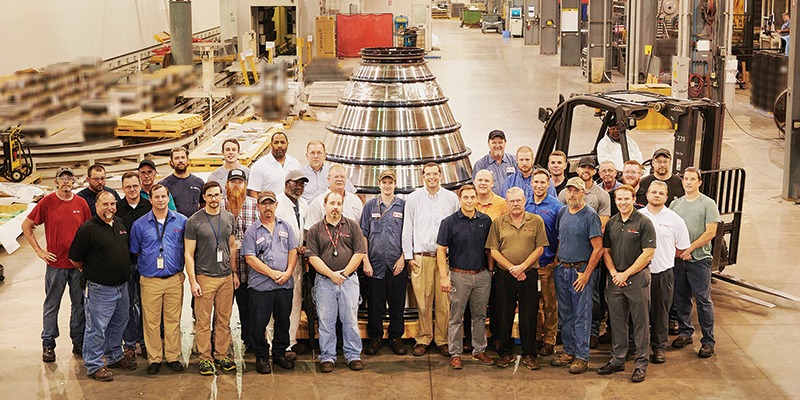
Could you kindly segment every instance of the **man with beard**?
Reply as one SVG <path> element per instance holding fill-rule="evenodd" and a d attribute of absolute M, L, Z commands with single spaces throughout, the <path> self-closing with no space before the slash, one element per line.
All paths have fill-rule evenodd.
<path fill-rule="evenodd" d="M 670 150 L 664 148 L 660 148 L 654 152 L 652 158 L 653 174 L 641 178 L 640 186 L 646 190 L 650 189 L 651 182 L 658 181 L 664 182 L 667 186 L 667 194 L 665 206 L 669 207 L 671 202 L 685 194 L 680 177 L 671 173 L 672 162 Z"/>
<path fill-rule="evenodd" d="M 195 338 L 200 358 L 199 369 L 200 375 L 215 375 L 215 364 L 225 371 L 235 370 L 236 366 L 227 353 L 231 342 L 230 322 L 233 300 L 233 290 L 239 287 L 236 258 L 231 256 L 231 250 L 236 248 L 234 232 L 235 224 L 233 214 L 221 209 L 221 190 L 218 182 L 208 182 L 202 186 L 202 194 L 206 203 L 205 207 L 196 213 L 187 221 L 184 239 L 186 269 L 192 293 L 195 299 L 196 332 Z M 211 334 L 212 310 L 214 314 L 214 353 L 212 358 Z"/>
<path fill-rule="evenodd" d="M 302 353 L 306 350 L 303 345 L 297 342 L 297 332 L 299 327 L 302 305 L 302 286 L 304 269 L 303 258 L 305 251 L 305 232 L 303 228 L 308 211 L 308 203 L 302 198 L 308 179 L 301 170 L 293 170 L 286 175 L 283 193 L 277 195 L 277 207 L 274 214 L 287 223 L 291 228 L 299 243 L 297 260 L 293 272 L 293 277 L 295 284 L 293 289 L 291 313 L 289 317 L 289 348 L 286 355 L 290 358 L 298 353 Z"/>
<path fill-rule="evenodd" d="M 130 279 L 128 280 L 129 320 L 122 337 L 125 356 L 130 360 L 134 360 L 136 355 L 135 351 L 137 342 L 139 343 L 142 357 L 147 359 L 147 354 L 143 335 L 141 302 L 137 256 L 130 252 Z M 141 183 L 138 172 L 126 172 L 122 177 L 122 186 L 125 196 L 116 203 L 116 215 L 122 220 L 129 235 L 134 222 L 152 210 L 150 202 L 140 195 Z"/>
<path fill-rule="evenodd" d="M 499 194 L 504 197 L 507 191 L 512 187 L 518 187 L 524 191 L 526 200 L 532 198 L 531 179 L 533 168 L 533 150 L 527 146 L 522 146 L 516 151 L 517 172 L 507 177 Z"/>
<path fill-rule="evenodd" d="M 609 193 L 623 184 L 616 179 L 618 171 L 613 161 L 606 160 L 608 161 L 601 162 L 599 166 L 599 178 L 596 182 L 603 190 Z"/>
<path fill-rule="evenodd" d="M 630 160 L 623 165 L 622 184 L 632 186 L 636 192 L 634 199 L 634 206 L 637 210 L 643 208 L 647 203 L 646 192 L 648 190 L 641 185 L 641 179 L 644 169 L 642 165 L 638 161 Z M 612 202 L 611 207 L 611 216 L 615 215 L 619 212 L 615 202 Z M 612 197 L 614 196 L 614 191 L 608 194 Z"/>
<path fill-rule="evenodd" d="M 502 130 L 492 130 L 488 136 L 488 141 L 489 153 L 477 161 L 473 168 L 473 182 L 475 179 L 475 174 L 479 171 L 485 169 L 489 170 L 494 176 L 494 184 L 492 191 L 498 195 L 502 195 L 501 190 L 507 177 L 517 172 L 516 165 L 516 161 L 514 156 L 505 152 L 506 144 L 506 136 Z"/>
<path fill-rule="evenodd" d="M 617 166 L 623 165 L 626 161 L 623 159 L 622 148 L 620 142 L 621 138 L 620 133 L 628 128 L 625 120 L 619 125 L 615 115 L 611 115 L 607 123 L 607 130 L 606 134 L 597 144 L 597 157 L 600 162 L 607 161 L 612 161 Z M 628 147 L 628 160 L 639 162 L 641 164 L 644 160 L 638 145 L 627 133 L 626 136 Z"/>
<path fill-rule="evenodd" d="M 120 197 L 116 190 L 109 188 L 105 186 L 106 178 L 105 168 L 99 164 L 94 164 L 87 169 L 87 180 L 90 186 L 78 192 L 77 195 L 83 198 L 87 202 L 92 216 L 96 216 L 96 210 L 95 205 L 97 196 L 100 192 L 105 191 L 110 193 L 114 196 L 115 201 L 119 201 Z"/>
<path fill-rule="evenodd" d="M 231 170 L 238 169 L 244 172 L 244 179 L 246 181 L 250 173 L 250 169 L 242 165 L 239 161 L 240 149 L 240 145 L 237 139 L 233 138 L 229 138 L 223 141 L 222 146 L 223 165 L 214 171 L 208 176 L 207 181 L 216 181 L 221 185 L 223 200 L 226 196 L 227 177 Z"/>
<path fill-rule="evenodd" d="M 635 354 L 634 371 L 631 377 L 631 382 L 641 382 L 645 380 L 649 354 L 650 326 L 649 320 L 650 300 L 650 272 L 648 265 L 655 252 L 656 244 L 656 232 L 652 222 L 633 207 L 633 201 L 636 192 L 630 185 L 623 185 L 615 191 L 615 198 L 619 211 L 610 220 L 603 239 L 605 265 L 609 273 L 606 292 L 608 301 L 609 317 L 612 321 L 612 341 L 611 360 L 597 370 L 597 374 L 604 375 L 624 371 L 624 366 L 629 350 L 629 333 L 635 344 Z M 629 320 L 632 324 L 629 332 Z"/>
<path fill-rule="evenodd" d="M 256 198 L 260 191 L 269 190 L 277 194 L 283 191 L 284 181 L 287 172 L 293 170 L 302 168 L 299 162 L 295 157 L 287 155 L 287 151 L 289 142 L 286 133 L 279 131 L 273 134 L 270 139 L 271 152 L 265 156 L 260 158 L 252 165 L 250 177 L 248 184 L 248 196 Z"/>
<path fill-rule="evenodd" d="M 88 376 L 99 381 L 113 381 L 113 374 L 105 367 L 131 370 L 137 369 L 137 365 L 134 361 L 125 357 L 122 350 L 122 336 L 129 317 L 129 301 L 127 283 L 130 277 L 130 260 L 128 256 L 129 234 L 122 220 L 115 216 L 116 208 L 116 200 L 111 193 L 103 192 L 96 197 L 98 213 L 78 229 L 69 251 L 70 262 L 77 268 L 81 270 L 86 281 L 85 309 L 86 323 L 84 342 L 83 357 Z"/>
<path fill-rule="evenodd" d="M 174 198 L 177 211 L 189 218 L 199 209 L 201 198 L 201 189 L 204 183 L 202 179 L 188 172 L 188 150 L 183 147 L 172 148 L 169 163 L 173 169 L 173 173 L 159 182 L 163 186 L 167 187 Z"/>
<path fill-rule="evenodd" d="M 324 143 L 318 140 L 313 140 L 308 142 L 306 152 L 306 157 L 308 164 L 301 171 L 308 180 L 302 196 L 303 199 L 308 203 L 312 202 L 316 197 L 325 193 L 328 186 L 328 177 L 331 164 L 325 162 L 326 158 L 326 149 Z M 356 189 L 349 179 L 347 179 L 345 189 L 348 193 L 355 193 Z"/>
<path fill-rule="evenodd" d="M 72 191 L 75 180 L 74 174 L 70 167 L 62 167 L 57 170 L 54 181 L 57 190 L 41 199 L 23 222 L 21 228 L 26 239 L 37 255 L 46 264 L 45 283 L 45 298 L 43 308 L 43 330 L 41 335 L 43 350 L 42 361 L 47 362 L 54 362 L 56 358 L 54 350 L 59 333 L 58 324 L 58 314 L 65 288 L 68 284 L 71 303 L 70 322 L 70 335 L 73 345 L 72 352 L 76 355 L 82 355 L 84 331 L 84 302 L 81 285 L 81 272 L 68 260 L 68 253 L 75 234 L 82 224 L 90 218 L 90 209 L 82 197 L 76 197 Z M 40 224 L 45 224 L 46 249 L 40 246 L 33 229 Z"/>
<path fill-rule="evenodd" d="M 589 355 L 590 329 L 592 314 L 592 295 L 595 277 L 594 270 L 597 266 L 603 253 L 602 240 L 602 229 L 600 219 L 595 211 L 586 205 L 584 198 L 586 191 L 583 180 L 578 176 L 568 179 L 566 190 L 567 207 L 563 207 L 557 216 L 556 225 L 559 235 L 559 246 L 557 254 L 558 264 L 554 271 L 554 279 L 558 303 L 559 317 L 562 327 L 563 351 L 550 361 L 553 366 L 569 366 L 569 373 L 579 374 L 587 370 Z"/>
<path fill-rule="evenodd" d="M 342 347 L 348 367 L 352 370 L 363 370 L 363 365 L 360 355 L 362 347 L 357 318 L 359 295 L 359 280 L 356 271 L 366 252 L 363 235 L 357 222 L 342 215 L 343 198 L 338 192 L 330 192 L 323 196 L 326 213 L 324 219 L 313 225 L 309 230 L 307 236 L 307 249 L 310 263 L 317 272 L 314 288 L 314 295 L 319 323 L 320 369 L 321 373 L 329 373 L 333 371 L 336 358 L 336 324 L 337 318 L 341 321 Z"/>
<path fill-rule="evenodd" d="M 145 159 L 139 163 L 138 171 L 141 182 L 140 195 L 143 199 L 148 200 L 150 199 L 150 191 L 154 184 L 155 178 L 157 173 L 155 163 L 151 160 Z M 172 194 L 169 195 L 168 209 L 175 211 L 176 209 Z"/>
<path fill-rule="evenodd" d="M 656 180 L 650 184 L 647 195 L 648 205 L 639 211 L 651 220 L 656 230 L 657 246 L 649 267 L 651 274 L 651 293 L 650 322 L 651 328 L 650 343 L 652 352 L 651 363 L 662 363 L 666 361 L 665 352 L 668 336 L 668 314 L 672 303 L 674 288 L 674 270 L 676 250 L 680 254 L 690 246 L 689 235 L 685 222 L 679 215 L 665 206 L 669 190 L 666 183 Z"/>
<path fill-rule="evenodd" d="M 344 167 L 338 163 L 329 168 L 328 181 L 329 189 L 324 193 L 313 200 L 309 205 L 308 213 L 304 225 L 304 229 L 309 230 L 311 226 L 323 219 L 325 214 L 324 195 L 330 192 L 338 193 L 343 199 L 343 205 L 341 211 L 344 216 L 355 221 L 359 221 L 362 214 L 363 204 L 360 198 L 354 194 L 345 191 L 347 181 L 346 174 Z"/>
<path fill-rule="evenodd" d="M 525 211 L 537 215 L 542 218 L 544 225 L 548 243 L 539 259 L 538 277 L 541 283 L 541 292 L 539 309 L 537 321 L 537 341 L 541 343 L 538 351 L 541 356 L 548 356 L 553 354 L 558 328 L 558 307 L 553 277 L 553 271 L 556 265 L 555 258 L 558 245 L 558 233 L 556 225 L 556 218 L 563 205 L 555 198 L 547 193 L 550 185 L 550 177 L 548 171 L 544 169 L 538 169 L 533 172 L 531 181 L 533 194 L 532 198 L 525 207 Z"/>
<path fill-rule="evenodd" d="M 551 177 L 551 182 L 548 190 L 548 194 L 556 199 L 557 197 L 566 186 L 567 181 L 566 177 L 566 173 L 569 167 L 567 156 L 563 151 L 555 150 L 549 155 L 547 168 Z"/>
<path fill-rule="evenodd" d="M 515 358 L 512 352 L 513 344 L 511 335 L 517 307 L 519 311 L 519 335 L 522 348 L 522 362 L 529 370 L 539 370 L 540 366 L 537 360 L 536 337 L 536 318 L 539 302 L 538 277 L 537 271 L 541 266 L 539 260 L 548 244 L 545 226 L 541 217 L 525 212 L 526 199 L 522 190 L 514 187 L 507 192 L 507 200 L 510 211 L 493 221 L 485 246 L 490 251 L 497 264 L 497 313 L 499 320 L 500 358 L 497 362 L 498 367 L 507 367 Z"/>
<path fill-rule="evenodd" d="M 259 217 L 256 200 L 246 195 L 247 177 L 245 170 L 234 168 L 227 172 L 226 189 L 222 199 L 222 208 L 233 215 L 235 223 L 234 233 L 236 245 L 232 258 L 236 258 L 236 265 L 242 267 L 236 269 L 237 276 L 240 283 L 239 287 L 234 289 L 234 293 L 239 313 L 241 328 L 241 338 L 247 351 L 252 350 L 254 344 L 250 328 L 249 292 L 247 286 L 249 270 L 245 261 L 245 257 L 242 253 L 242 243 L 246 231 Z"/>
<path fill-rule="evenodd" d="M 402 239 L 404 257 L 410 269 L 411 280 L 419 311 L 419 327 L 412 355 L 420 357 L 425 354 L 431 341 L 435 341 L 439 353 L 446 357 L 450 356 L 448 346 L 449 296 L 439 290 L 439 275 L 436 271 L 436 237 L 442 220 L 459 209 L 458 196 L 441 187 L 442 171 L 438 164 L 430 162 L 423 165 L 422 176 L 425 186 L 416 190 L 407 196 Z M 436 311 L 435 328 L 433 316 L 434 302 Z"/>

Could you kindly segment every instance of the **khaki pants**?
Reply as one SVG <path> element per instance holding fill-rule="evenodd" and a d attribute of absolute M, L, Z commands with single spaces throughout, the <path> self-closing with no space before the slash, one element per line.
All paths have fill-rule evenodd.
<path fill-rule="evenodd" d="M 555 345 L 558 325 L 558 306 L 553 277 L 553 270 L 555 267 L 555 262 L 539 269 L 538 271 L 541 287 L 540 304 L 537 321 L 537 339 L 548 344 Z"/>
<path fill-rule="evenodd" d="M 168 278 L 157 278 L 140 277 L 140 283 L 143 331 L 145 342 L 148 352 L 148 363 L 155 363 L 180 361 L 181 355 L 181 337 L 180 324 L 182 308 L 184 272 L 180 272 Z M 162 346 L 161 331 L 162 317 L 164 328 L 164 337 Z"/>
<path fill-rule="evenodd" d="M 414 259 L 420 267 L 411 269 L 410 273 L 413 290 L 418 304 L 419 314 L 419 324 L 416 344 L 429 345 L 432 340 L 438 345 L 448 345 L 449 301 L 449 294 L 442 292 L 439 283 L 439 275 L 436 264 L 436 258 L 415 254 Z M 435 303 L 435 331 L 432 311 Z"/>
<path fill-rule="evenodd" d="M 203 295 L 195 298 L 195 341 L 201 360 L 221 359 L 228 356 L 228 351 L 231 341 L 230 321 L 233 302 L 233 281 L 231 276 L 218 278 L 199 275 L 195 278 L 202 289 Z M 211 318 L 212 308 L 214 313 L 214 353 L 212 359 L 211 348 Z"/>

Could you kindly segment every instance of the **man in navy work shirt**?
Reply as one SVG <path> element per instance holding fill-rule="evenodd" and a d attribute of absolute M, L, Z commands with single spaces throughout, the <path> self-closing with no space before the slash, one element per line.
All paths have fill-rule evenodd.
<path fill-rule="evenodd" d="M 130 234 L 130 253 L 138 255 L 137 262 L 140 278 L 142 309 L 142 320 L 145 342 L 149 348 L 147 374 L 159 373 L 162 361 L 166 359 L 168 367 L 174 371 L 182 371 L 184 367 L 179 360 L 181 356 L 181 342 L 180 321 L 183 302 L 184 260 L 184 231 L 187 220 L 182 214 L 168 209 L 169 199 L 169 190 L 162 185 L 156 184 L 151 189 L 150 194 L 153 210 L 134 222 Z M 163 319 L 163 341 L 160 333 Z"/>
<path fill-rule="evenodd" d="M 450 295 L 450 314 L 448 330 L 449 351 L 451 355 L 450 367 L 454 369 L 462 369 L 461 355 L 463 351 L 462 329 L 464 312 L 468 302 L 471 308 L 472 320 L 472 358 L 486 365 L 492 365 L 496 362 L 484 352 L 487 346 L 485 330 L 487 306 L 491 289 L 492 274 L 488 269 L 487 251 L 484 247 L 493 221 L 488 216 L 475 210 L 477 194 L 474 185 L 466 184 L 458 190 L 460 209 L 442 220 L 437 238 L 437 265 L 440 278 L 440 291 Z"/>
<path fill-rule="evenodd" d="M 201 189 L 204 183 L 202 179 L 192 174 L 188 170 L 188 150 L 183 147 L 177 147 L 172 149 L 169 163 L 173 169 L 173 173 L 159 182 L 161 184 L 168 188 L 173 197 L 177 211 L 189 218 L 200 208 L 201 194 Z"/>
<path fill-rule="evenodd" d="M 297 258 L 298 239 L 289 223 L 275 216 L 277 201 L 275 193 L 268 190 L 260 193 L 257 199 L 260 218 L 246 230 L 242 245 L 242 253 L 245 257 L 248 266 L 239 266 L 239 268 L 250 268 L 247 285 L 249 290 L 250 306 L 251 335 L 256 356 L 256 371 L 262 374 L 270 373 L 271 369 L 269 364 L 270 346 L 266 341 L 264 333 L 270 319 L 274 317 L 274 337 L 272 343 L 272 358 L 274 363 L 284 369 L 292 369 L 296 365 L 284 355 L 289 345 L 289 318 L 292 306 L 293 286 L 300 283 L 294 281 L 293 274 Z"/>
<path fill-rule="evenodd" d="M 109 188 L 105 186 L 106 178 L 106 172 L 104 167 L 99 164 L 94 164 L 87 169 L 87 180 L 90 185 L 76 194 L 82 198 L 87 202 L 92 216 L 97 215 L 95 206 L 97 195 L 101 192 L 105 191 L 113 195 L 115 201 L 119 201 L 120 197 L 116 190 Z"/>
<path fill-rule="evenodd" d="M 517 172 L 516 161 L 514 156 L 505 152 L 506 144 L 506 136 L 502 130 L 494 130 L 489 133 L 488 138 L 489 153 L 480 159 L 474 164 L 473 171 L 473 180 L 475 180 L 475 174 L 482 169 L 486 169 L 493 173 L 494 181 L 493 192 L 502 196 L 501 190 L 507 177 Z"/>
<path fill-rule="evenodd" d="M 85 297 L 85 327 L 83 357 L 88 376 L 99 381 L 113 381 L 113 374 L 105 367 L 133 370 L 137 367 L 135 362 L 124 357 L 121 344 L 123 332 L 127 323 L 129 312 L 127 282 L 130 276 L 130 263 L 127 253 L 129 237 L 128 232 L 122 220 L 115 216 L 116 200 L 111 193 L 103 193 L 96 198 L 99 213 L 79 228 L 70 248 L 69 259 L 77 268 L 81 269 L 86 282 Z M 103 363 L 103 355 L 107 360 Z"/>
<path fill-rule="evenodd" d="M 383 335 L 383 318 L 388 300 L 390 321 L 388 331 L 391 348 L 396 355 L 403 355 L 407 352 L 401 339 L 405 329 L 403 317 L 408 276 L 402 251 L 402 231 L 404 218 L 405 200 L 395 197 L 396 175 L 393 169 L 382 170 L 379 176 L 381 195 L 368 201 L 365 205 L 361 216 L 360 225 L 368 251 L 368 256 L 363 259 L 363 267 L 366 278 L 368 298 L 368 333 L 371 341 L 364 352 L 369 355 L 375 355 L 381 347 Z"/>
<path fill-rule="evenodd" d="M 500 192 L 499 195 L 505 198 L 508 190 L 513 187 L 517 187 L 523 190 L 526 199 L 530 199 L 532 195 L 531 181 L 533 169 L 533 150 L 527 146 L 522 146 L 516 151 L 517 172 L 511 175 L 507 176 Z"/>

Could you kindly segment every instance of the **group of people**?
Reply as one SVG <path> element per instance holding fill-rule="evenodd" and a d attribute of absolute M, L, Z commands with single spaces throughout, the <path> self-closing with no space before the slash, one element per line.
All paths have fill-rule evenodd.
<path fill-rule="evenodd" d="M 248 168 L 238 163 L 240 145 L 234 138 L 222 142 L 223 165 L 204 180 L 188 172 L 188 151 L 178 146 L 169 155 L 173 173 L 155 184 L 156 165 L 148 159 L 122 177 L 123 198 L 105 186 L 105 169 L 97 164 L 87 170 L 88 187 L 74 196 L 75 173 L 64 166 L 55 175 L 56 192 L 43 197 L 23 224 L 23 234 L 46 265 L 42 361 L 54 362 L 59 303 L 67 284 L 72 304 L 70 327 L 74 353 L 82 356 L 89 376 L 102 382 L 114 379 L 110 369 L 136 369 L 136 347 L 148 362 L 147 373 L 156 375 L 164 362 L 172 371 L 182 371 L 180 327 L 185 279 L 190 284 L 199 374 L 208 375 L 237 368 L 230 356 L 232 308 L 235 300 L 240 315 L 242 343 L 255 354 L 257 373 L 271 373 L 273 364 L 290 370 L 303 346 L 297 340 L 306 260 L 314 277 L 312 293 L 319 326 L 319 368 L 323 374 L 335 370 L 337 335 L 341 335 L 345 364 L 352 370 L 364 369 L 360 354 L 377 355 L 386 337 L 394 354 L 408 354 L 403 340 L 406 287 L 410 280 L 418 308 L 419 324 L 411 354 L 422 357 L 430 349 L 450 358 L 450 368 L 461 369 L 465 350 L 482 364 L 506 367 L 514 361 L 512 331 L 517 311 L 523 364 L 532 371 L 540 368 L 538 356 L 553 356 L 559 330 L 564 347 L 550 362 L 552 366 L 568 366 L 571 373 L 583 373 L 588 367 L 589 348 L 598 341 L 600 323 L 608 311 L 606 334 L 612 341 L 612 359 L 596 371 L 601 375 L 623 370 L 629 353 L 636 357 L 632 381 L 644 381 L 648 362 L 664 362 L 667 333 L 677 325 L 676 348 L 692 343 L 692 296 L 696 300 L 703 335 L 700 357 L 714 354 L 713 307 L 710 297 L 710 244 L 720 217 L 713 200 L 700 193 L 701 172 L 689 167 L 680 179 L 670 173 L 671 152 L 660 148 L 653 156 L 653 174 L 642 179 L 643 166 L 636 160 L 625 161 L 619 183 L 614 161 L 601 159 L 599 181 L 594 181 L 598 166 L 594 156 L 580 159 L 575 177 L 565 178 L 570 165 L 564 152 L 553 151 L 545 168 L 534 168 L 532 148 L 521 146 L 513 156 L 505 152 L 506 135 L 497 129 L 489 134 L 490 153 L 475 164 L 473 182 L 453 192 L 442 187 L 442 167 L 432 161 L 421 168 L 423 186 L 404 198 L 396 197 L 397 175 L 391 168 L 379 172 L 380 195 L 362 203 L 342 166 L 325 164 L 325 144 L 313 140 L 306 145 L 307 167 L 287 154 L 289 139 L 282 131 L 271 136 L 271 152 Z M 367 303 L 369 342 L 362 344 L 357 319 L 360 298 Z M 490 319 L 491 340 L 500 358 L 487 355 L 486 316 Z M 33 229 L 44 223 L 46 246 L 40 246 Z M 388 305 L 389 325 L 385 334 L 382 320 Z"/>

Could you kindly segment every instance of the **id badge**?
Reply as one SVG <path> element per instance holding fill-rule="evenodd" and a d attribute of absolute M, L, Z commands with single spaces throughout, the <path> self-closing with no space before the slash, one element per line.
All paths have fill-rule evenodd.
<path fill-rule="evenodd" d="M 537 282 L 538 291 L 541 292 L 542 290 L 542 284 L 541 279 L 538 279 Z"/>
<path fill-rule="evenodd" d="M 223 261 L 223 250 L 218 248 L 216 254 L 217 261 L 218 263 L 222 263 Z"/>
<path fill-rule="evenodd" d="M 158 256 L 157 259 L 157 269 L 164 269 L 164 260 L 163 256 Z"/>

